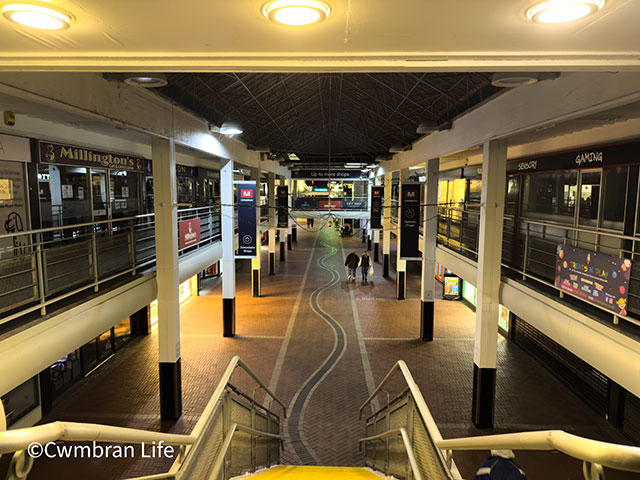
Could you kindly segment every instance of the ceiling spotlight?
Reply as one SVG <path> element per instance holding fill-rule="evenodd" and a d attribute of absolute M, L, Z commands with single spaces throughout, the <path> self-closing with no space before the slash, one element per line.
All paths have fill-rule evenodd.
<path fill-rule="evenodd" d="M 218 130 L 221 134 L 230 136 L 243 134 L 242 128 L 235 122 L 227 121 L 229 122 L 224 122 Z"/>
<path fill-rule="evenodd" d="M 537 23 L 550 23 L 554 24 L 571 22 L 595 13 L 605 5 L 605 0 L 547 0 L 536 4 L 529 8 L 526 13 L 526 17 L 530 20 Z"/>
<path fill-rule="evenodd" d="M 272 21 L 281 24 L 293 26 L 302 26 L 317 23 L 322 21 L 329 15 L 331 10 L 328 4 L 319 0 L 273 0 L 265 4 L 262 9 L 263 15 Z"/>
<path fill-rule="evenodd" d="M 491 85 L 498 87 L 502 87 L 511 88 L 531 85 L 538 82 L 538 73 L 526 73 L 501 72 L 493 74 Z"/>
<path fill-rule="evenodd" d="M 26 27 L 45 30 L 61 30 L 69 28 L 74 19 L 73 15 L 55 6 L 39 2 L 30 2 L 28 3 L 7 3 L 2 6 L 2 14 L 8 20 Z"/>
<path fill-rule="evenodd" d="M 157 73 L 151 74 L 146 73 L 142 74 L 128 74 L 124 76 L 123 81 L 126 85 L 137 86 L 148 88 L 154 88 L 166 86 L 168 83 L 166 75 L 161 73 Z"/>
<path fill-rule="evenodd" d="M 439 131 L 439 127 L 437 123 L 434 121 L 422 121 L 416 130 L 416 133 L 421 134 L 428 134 L 433 133 L 437 131 Z"/>

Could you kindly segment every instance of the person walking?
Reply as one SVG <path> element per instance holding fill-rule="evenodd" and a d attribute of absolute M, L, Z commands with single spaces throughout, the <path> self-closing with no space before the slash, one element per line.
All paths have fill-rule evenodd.
<path fill-rule="evenodd" d="M 371 265 L 370 258 L 367 252 L 365 250 L 360 260 L 359 266 L 361 267 L 362 277 L 362 283 L 368 283 L 368 279 L 367 278 Z"/>
<path fill-rule="evenodd" d="M 358 266 L 360 260 L 354 250 L 346 257 L 345 265 L 349 270 L 349 274 L 347 280 L 348 282 L 352 280 L 355 281 L 356 275 L 356 270 Z"/>
<path fill-rule="evenodd" d="M 522 469 L 512 460 L 515 456 L 512 450 L 491 450 L 491 457 L 480 465 L 474 480 L 526 480 L 526 476 Z"/>

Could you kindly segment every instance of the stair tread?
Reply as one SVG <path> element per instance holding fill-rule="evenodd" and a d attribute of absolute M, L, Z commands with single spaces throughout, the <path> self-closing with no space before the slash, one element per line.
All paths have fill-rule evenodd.
<path fill-rule="evenodd" d="M 334 467 L 312 466 L 279 466 L 257 475 L 251 478 L 281 480 L 290 480 L 303 479 L 307 480 L 322 479 L 351 479 L 355 480 L 362 479 L 376 479 L 380 480 L 380 477 L 363 468 L 357 467 Z"/>

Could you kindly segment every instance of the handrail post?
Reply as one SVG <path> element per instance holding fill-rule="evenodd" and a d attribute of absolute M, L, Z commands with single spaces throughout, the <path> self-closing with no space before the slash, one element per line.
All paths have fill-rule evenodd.
<path fill-rule="evenodd" d="M 529 240 L 529 232 L 530 226 L 529 222 L 526 222 L 525 239 L 524 251 L 522 271 L 522 280 L 526 280 L 526 274 L 528 258 Z"/>
<path fill-rule="evenodd" d="M 92 226 L 91 240 L 92 250 L 92 257 L 91 255 L 93 265 L 94 285 L 94 292 L 98 292 L 99 288 L 98 260 L 97 243 L 95 228 L 95 226 Z"/>
<path fill-rule="evenodd" d="M 137 255 L 136 251 L 135 230 L 134 221 L 131 221 L 130 226 L 129 240 L 130 244 L 130 257 L 132 269 L 132 276 L 135 276 L 136 274 Z"/>
<path fill-rule="evenodd" d="M 42 233 L 37 233 L 36 257 L 36 261 L 37 279 L 39 291 L 39 298 L 41 306 L 40 311 L 42 315 L 46 315 L 45 297 L 44 260 L 44 253 L 42 247 Z"/>

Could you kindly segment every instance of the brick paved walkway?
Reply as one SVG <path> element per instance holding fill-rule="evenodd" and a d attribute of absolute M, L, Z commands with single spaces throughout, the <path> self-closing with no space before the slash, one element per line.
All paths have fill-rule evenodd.
<path fill-rule="evenodd" d="M 395 272 L 390 279 L 383 279 L 381 263 L 374 265 L 375 274 L 367 285 L 345 283 L 344 256 L 354 249 L 360 254 L 364 246 L 357 238 L 341 239 L 334 231 L 326 230 L 317 235 L 298 230 L 298 240 L 285 262 L 277 262 L 277 276 L 266 275 L 266 252 L 263 248 L 263 298 L 251 298 L 249 261 L 239 261 L 237 289 L 237 338 L 222 338 L 220 285 L 218 281 L 206 283 L 203 296 L 189 300 L 183 307 L 181 330 L 184 416 L 176 424 L 162 424 L 159 420 L 157 334 L 135 340 L 94 373 L 70 389 L 44 421 L 63 420 L 100 423 L 184 434 L 192 429 L 231 357 L 239 354 L 291 409 L 302 394 L 305 401 L 298 402 L 299 436 L 303 451 L 288 442 L 283 457 L 286 463 L 355 466 L 364 464 L 356 440 L 365 434 L 357 411 L 371 389 L 398 359 L 406 360 L 445 438 L 455 436 L 557 428 L 588 437 L 625 443 L 620 435 L 515 345 L 502 339 L 499 344 L 495 427 L 492 431 L 476 431 L 470 422 L 472 381 L 474 314 L 459 302 L 436 302 L 435 342 L 425 343 L 415 340 L 419 332 L 419 265 L 408 262 L 407 301 L 395 301 Z M 30 479 L 55 478 L 109 480 L 162 472 L 171 462 L 137 460 L 82 461 L 37 460 Z M 517 452 L 517 460 L 532 479 L 582 479 L 580 462 L 553 453 Z M 488 452 L 465 452 L 454 456 L 465 478 L 469 478 Z M 608 478 L 630 479 L 634 476 L 608 471 Z M 340 342 L 338 332 L 343 332 L 344 349 L 332 356 Z M 333 285 L 334 271 L 341 279 Z M 239 386 L 250 383 L 240 378 Z M 318 263 L 323 256 L 324 268 Z"/>

